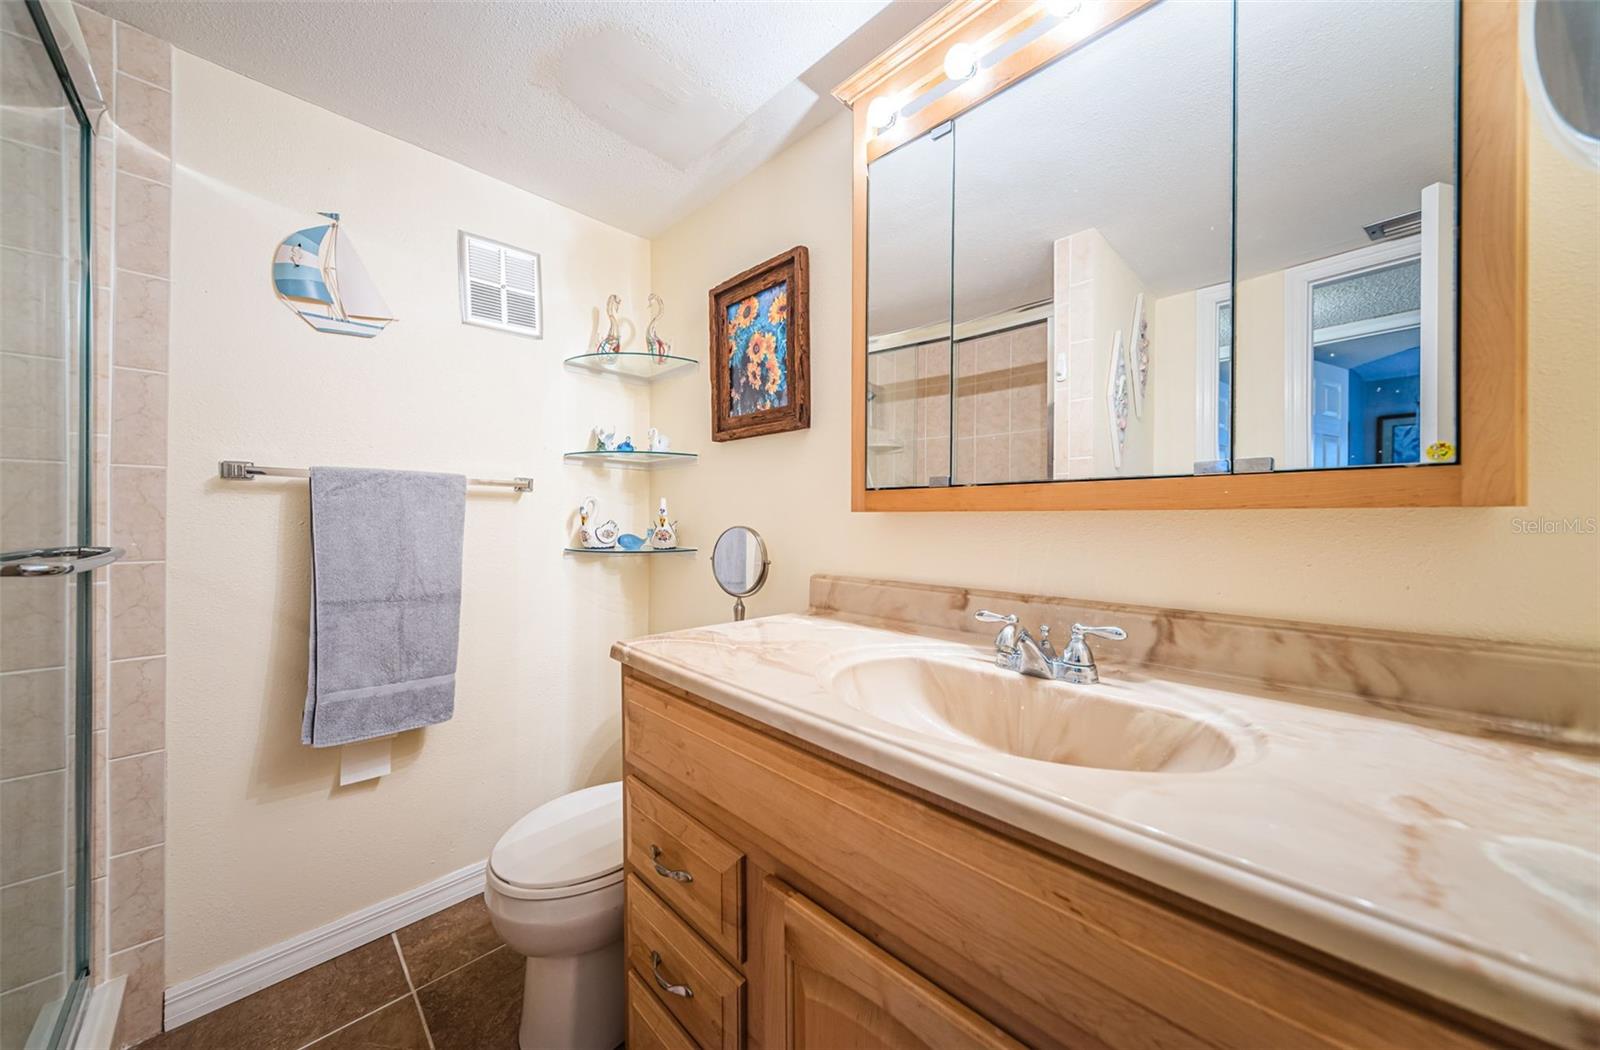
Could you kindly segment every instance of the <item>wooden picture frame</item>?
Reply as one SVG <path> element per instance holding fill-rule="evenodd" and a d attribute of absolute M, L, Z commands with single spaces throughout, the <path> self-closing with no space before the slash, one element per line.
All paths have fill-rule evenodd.
<path fill-rule="evenodd" d="M 1004 39 L 1035 31 L 1049 13 L 1043 0 L 954 0 L 835 89 L 834 96 L 853 110 L 852 181 L 852 416 L 851 507 L 856 512 L 1014 511 L 1477 506 L 1519 506 L 1527 503 L 1526 193 L 1527 103 L 1517 69 L 1517 6 L 1497 0 L 1460 0 L 1459 53 L 1458 433 L 1461 457 L 1458 463 L 1162 477 L 1079 480 L 876 490 L 867 484 L 867 171 L 870 162 L 991 97 L 1041 67 L 1117 26 L 1156 0 L 1113 0 L 1081 7 L 1080 16 L 1029 37 L 1027 43 L 883 130 L 868 127 L 867 112 L 873 100 L 914 98 L 942 82 L 944 57 L 954 42 Z"/>
<path fill-rule="evenodd" d="M 810 428 L 808 248 L 798 245 L 731 278 L 709 291 L 709 327 L 712 439 L 718 442 Z"/>

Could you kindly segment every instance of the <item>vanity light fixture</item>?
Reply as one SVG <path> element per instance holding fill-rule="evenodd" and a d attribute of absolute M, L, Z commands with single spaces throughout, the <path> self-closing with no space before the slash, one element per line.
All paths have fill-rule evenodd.
<path fill-rule="evenodd" d="M 872 100 L 867 109 L 867 122 L 873 133 L 880 133 L 887 130 L 897 122 L 901 106 L 897 98 L 889 96 L 881 96 Z"/>
<path fill-rule="evenodd" d="M 943 66 L 946 77 L 950 80 L 959 82 L 970 79 L 978 73 L 978 51 L 971 43 L 959 42 L 950 47 L 945 56 Z"/>

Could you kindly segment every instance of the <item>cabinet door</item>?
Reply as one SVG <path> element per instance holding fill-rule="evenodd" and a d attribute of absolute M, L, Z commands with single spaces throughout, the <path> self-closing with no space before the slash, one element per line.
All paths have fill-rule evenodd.
<path fill-rule="evenodd" d="M 1021 1048 L 1010 1037 L 779 880 L 768 877 L 764 886 L 777 936 L 770 943 L 782 958 L 766 970 L 775 985 L 768 988 L 767 1002 L 781 1011 L 784 1031 L 781 1046 L 788 1050 L 876 1050 L 880 1048 Z"/>

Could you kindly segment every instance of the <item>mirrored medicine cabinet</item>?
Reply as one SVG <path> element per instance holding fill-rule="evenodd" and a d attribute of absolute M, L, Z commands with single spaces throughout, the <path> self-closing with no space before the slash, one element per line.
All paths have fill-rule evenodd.
<path fill-rule="evenodd" d="M 1492 0 L 1257 3 L 1085 0 L 1075 3 L 953 2 L 836 91 L 855 114 L 853 504 L 857 510 L 1063 509 L 1451 505 L 1523 501 L 1522 108 L 1515 72 L 1515 11 Z"/>

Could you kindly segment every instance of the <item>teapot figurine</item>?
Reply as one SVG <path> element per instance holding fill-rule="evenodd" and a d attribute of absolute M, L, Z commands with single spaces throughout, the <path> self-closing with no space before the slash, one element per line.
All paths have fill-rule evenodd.
<path fill-rule="evenodd" d="M 574 537 L 576 546 L 588 549 L 608 549 L 615 546 L 621 529 L 613 519 L 603 523 L 591 525 L 590 520 L 595 514 L 597 504 L 594 497 L 588 497 L 577 508 L 579 523 Z"/>
<path fill-rule="evenodd" d="M 650 531 L 648 542 L 653 549 L 662 550 L 675 549 L 678 545 L 678 522 L 668 520 L 668 511 L 666 498 L 660 499 L 657 517 Z"/>
<path fill-rule="evenodd" d="M 658 453 L 664 453 L 670 450 L 670 439 L 656 427 L 652 426 L 647 430 L 647 451 Z"/>

